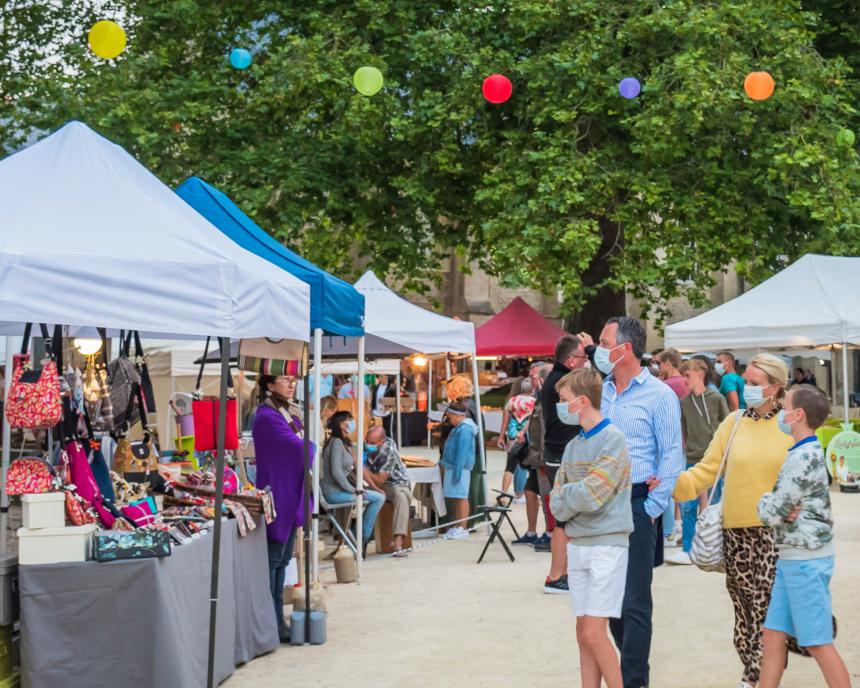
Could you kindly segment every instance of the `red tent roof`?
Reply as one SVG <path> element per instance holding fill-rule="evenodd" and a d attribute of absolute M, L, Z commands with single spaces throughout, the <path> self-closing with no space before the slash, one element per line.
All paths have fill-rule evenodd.
<path fill-rule="evenodd" d="M 488 356 L 544 356 L 553 355 L 558 339 L 568 333 L 551 322 L 529 305 L 522 298 L 518 297 L 483 325 L 476 329 L 475 334 L 477 355 Z"/>

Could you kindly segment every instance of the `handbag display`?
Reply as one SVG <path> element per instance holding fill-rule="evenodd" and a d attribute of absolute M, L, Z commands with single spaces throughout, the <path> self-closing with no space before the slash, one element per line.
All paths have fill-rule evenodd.
<path fill-rule="evenodd" d="M 728 441 L 724 450 L 720 466 L 716 475 L 714 484 L 709 494 L 707 505 L 698 517 L 690 555 L 692 562 L 703 571 L 725 572 L 725 563 L 723 549 L 723 500 L 715 504 L 711 503 L 721 476 L 723 475 L 731 445 L 734 438 L 744 412 L 740 410 L 736 414 L 735 422 Z"/>
<path fill-rule="evenodd" d="M 220 400 L 216 397 L 204 397 L 195 399 L 192 403 L 192 410 L 195 432 L 195 451 L 212 451 L 217 449 L 219 411 L 220 413 Z M 238 418 L 238 404 L 235 398 L 227 398 L 225 445 L 225 450 L 236 450 L 239 445 Z M 208 354 L 210 338 L 207 338 L 197 380 L 198 396 L 200 393 L 205 363 Z M 232 375 L 228 380 L 228 387 L 232 387 Z"/>
<path fill-rule="evenodd" d="M 108 528 L 112 527 L 116 518 L 104 501 L 100 488 L 94 476 L 82 443 L 77 441 L 71 441 L 66 444 L 65 450 L 68 460 L 70 475 L 70 481 L 75 487 L 78 494 L 90 504 L 97 514 L 100 521 Z"/>
<path fill-rule="evenodd" d="M 65 509 L 68 522 L 75 526 L 85 525 L 95 523 L 97 519 L 90 503 L 82 497 L 73 489 L 68 488 L 64 490 L 65 500 Z"/>
<path fill-rule="evenodd" d="M 41 326 L 49 359 L 44 362 L 41 371 L 35 371 L 29 368 L 30 357 L 28 353 L 31 328 L 31 324 L 27 324 L 24 335 L 21 353 L 14 356 L 13 365 L 12 380 L 5 406 L 5 414 L 11 428 L 38 429 L 46 429 L 54 427 L 62 419 L 61 386 L 58 370 L 62 367 L 61 358 L 56 363 L 51 357 L 52 341 L 59 342 L 58 351 L 62 350 L 62 339 L 59 325 L 55 330 L 55 339 L 50 338 L 46 325 Z"/>
<path fill-rule="evenodd" d="M 6 488 L 8 496 L 15 496 L 25 494 L 40 494 L 60 490 L 61 482 L 54 467 L 46 460 L 36 457 L 22 457 L 12 461 L 7 471 Z"/>

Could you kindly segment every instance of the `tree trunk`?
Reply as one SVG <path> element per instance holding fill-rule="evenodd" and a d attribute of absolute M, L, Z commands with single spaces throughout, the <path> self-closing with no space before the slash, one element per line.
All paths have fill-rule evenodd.
<path fill-rule="evenodd" d="M 610 276 L 611 269 L 610 260 L 622 250 L 624 237 L 622 229 L 608 220 L 600 217 L 599 222 L 601 228 L 602 240 L 596 255 L 582 277 L 583 284 L 588 287 L 597 287 L 597 291 L 580 310 L 572 314 L 566 319 L 567 329 L 575 334 L 582 331 L 589 333 L 597 340 L 606 320 L 611 317 L 626 315 L 626 296 L 623 290 L 615 290 L 611 288 L 598 286 Z"/>

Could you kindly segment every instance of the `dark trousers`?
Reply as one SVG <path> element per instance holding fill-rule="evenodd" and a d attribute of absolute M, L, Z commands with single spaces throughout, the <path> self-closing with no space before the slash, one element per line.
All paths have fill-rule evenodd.
<path fill-rule="evenodd" d="M 621 656 L 621 665 L 624 688 L 641 688 L 649 685 L 649 658 L 651 645 L 653 604 L 651 590 L 657 543 L 661 535 L 659 521 L 653 524 L 651 517 L 645 512 L 644 503 L 648 493 L 647 486 L 643 489 L 636 485 L 633 492 L 632 503 L 634 530 L 631 534 L 625 594 L 622 607 L 622 618 L 610 620 L 610 629 Z"/>
<path fill-rule="evenodd" d="M 289 628 L 285 620 L 283 611 L 284 603 L 283 591 L 285 584 L 285 571 L 290 562 L 292 556 L 296 532 L 296 528 L 292 528 L 287 542 L 279 542 L 272 540 L 268 540 L 268 553 L 270 590 L 272 595 L 279 636 L 281 640 L 289 639 Z"/>

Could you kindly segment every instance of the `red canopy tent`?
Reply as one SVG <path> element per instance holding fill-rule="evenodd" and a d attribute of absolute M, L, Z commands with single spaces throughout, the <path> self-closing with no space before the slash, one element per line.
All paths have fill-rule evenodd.
<path fill-rule="evenodd" d="M 476 353 L 480 356 L 553 356 L 558 339 L 568 333 L 551 322 L 529 305 L 522 298 L 518 297 L 506 307 L 483 325 L 475 329 Z"/>

